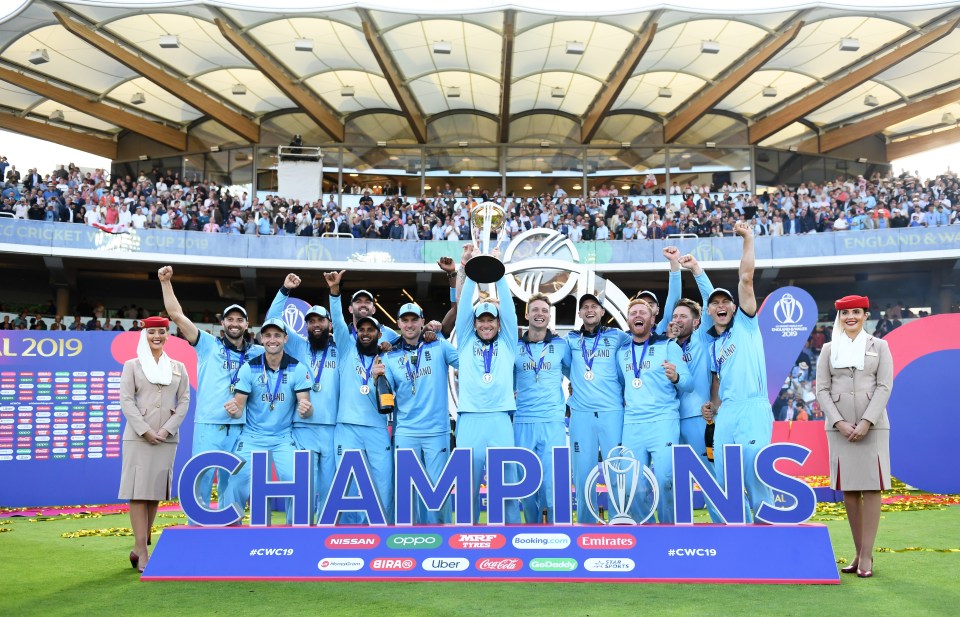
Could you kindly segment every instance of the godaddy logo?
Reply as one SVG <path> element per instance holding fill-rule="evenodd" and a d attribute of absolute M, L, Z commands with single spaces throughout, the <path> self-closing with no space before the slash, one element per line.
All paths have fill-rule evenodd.
<path fill-rule="evenodd" d="M 529 563 L 529 568 L 534 571 L 543 572 L 569 572 L 577 569 L 578 563 L 575 559 L 569 558 L 534 558 Z"/>
<path fill-rule="evenodd" d="M 442 542 L 441 536 L 437 534 L 395 534 L 388 537 L 387 543 L 388 547 L 396 549 L 420 549 L 435 548 L 440 546 Z"/>

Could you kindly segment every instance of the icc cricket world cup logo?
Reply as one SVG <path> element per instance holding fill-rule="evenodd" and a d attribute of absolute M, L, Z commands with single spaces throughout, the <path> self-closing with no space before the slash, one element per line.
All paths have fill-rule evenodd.
<path fill-rule="evenodd" d="M 791 294 L 787 293 L 778 300 L 774 306 L 774 315 L 778 322 L 785 325 L 796 324 L 802 319 L 803 313 L 803 309 L 801 303 L 797 301 Z"/>
<path fill-rule="evenodd" d="M 634 457 L 632 451 L 621 446 L 613 447 L 601 465 L 607 489 L 607 498 L 609 510 L 609 525 L 633 525 L 645 523 L 656 510 L 659 498 L 659 491 L 657 482 L 653 472 Z M 596 488 L 600 473 L 600 466 L 596 466 L 588 476 L 584 487 L 583 496 L 587 508 L 596 519 L 603 522 L 603 518 L 596 507 Z"/>

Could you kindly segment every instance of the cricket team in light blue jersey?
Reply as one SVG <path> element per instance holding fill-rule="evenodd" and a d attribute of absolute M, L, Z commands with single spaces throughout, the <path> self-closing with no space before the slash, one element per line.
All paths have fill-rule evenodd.
<path fill-rule="evenodd" d="M 736 224 L 734 232 L 744 240 L 737 294 L 713 286 L 693 255 L 681 255 L 674 246 L 662 250 L 671 267 L 663 318 L 658 321 L 661 305 L 653 292 L 642 291 L 628 304 L 627 331 L 608 327 L 601 295 L 587 292 L 578 298 L 579 328 L 562 337 L 551 329 L 554 308 L 548 295 L 534 293 L 525 304 L 526 329 L 519 329 L 517 312 L 505 274 L 485 292 L 464 273 L 476 247 L 465 245 L 459 271 L 449 258 L 440 265 L 448 273 L 454 305 L 443 328 L 456 325 L 456 344 L 449 343 L 416 303 L 403 304 L 396 317 L 398 332 L 379 324 L 372 293 L 355 291 L 347 308 L 353 323 L 347 324 L 341 294 L 342 272 L 323 273 L 330 292 L 329 307 L 314 305 L 304 314 L 307 337 L 290 332 L 281 318 L 291 293 L 301 285 L 300 277 L 289 273 L 269 309 L 260 333 L 263 346 L 245 344 L 246 311 L 234 304 L 222 313 L 223 338 L 202 333 L 186 318 L 173 292 L 169 265 L 159 271 L 167 312 L 199 354 L 199 384 L 194 453 L 216 449 L 234 452 L 249 463 L 250 452 L 268 450 L 280 480 L 289 479 L 296 449 L 312 453 L 316 512 L 327 502 L 337 467 L 346 451 L 361 451 L 388 524 L 393 522 L 395 450 L 411 450 L 435 486 L 451 455 L 450 383 L 457 385 L 456 447 L 472 450 L 473 521 L 480 522 L 487 448 L 517 447 L 529 450 L 541 463 L 544 478 L 538 491 L 520 500 L 505 500 L 505 523 L 554 523 L 555 492 L 574 491 L 578 524 L 599 523 L 598 480 L 628 455 L 647 468 L 617 497 L 622 503 L 607 505 L 638 522 L 673 523 L 673 446 L 689 445 L 724 486 L 723 455 L 710 458 L 704 435 L 709 422 L 715 424 L 713 449 L 722 454 L 724 444 L 740 444 L 744 455 L 745 519 L 750 521 L 762 502 L 772 502 L 770 490 L 753 472 L 756 456 L 772 439 L 772 418 L 766 392 L 766 375 L 753 286 L 754 262 L 753 231 L 748 225 Z M 219 508 L 231 503 L 242 508 L 249 497 L 249 468 L 246 464 L 230 482 L 219 481 Z M 430 509 L 415 498 L 412 520 L 419 524 L 452 523 L 452 495 L 439 508 Z M 570 447 L 570 487 L 555 486 L 554 450 Z M 692 272 L 703 303 L 681 297 L 681 271 Z M 384 379 L 394 400 L 390 415 L 377 403 L 377 382 Z M 202 503 L 210 504 L 212 478 L 204 475 L 195 487 Z M 339 523 L 365 523 L 361 513 L 340 513 Z M 506 484 L 519 482 L 514 464 L 503 469 Z M 724 522 L 709 502 L 711 520 Z"/>

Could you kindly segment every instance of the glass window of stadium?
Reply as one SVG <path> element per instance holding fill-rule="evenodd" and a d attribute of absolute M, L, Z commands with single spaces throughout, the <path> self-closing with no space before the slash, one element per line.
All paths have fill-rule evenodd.
<path fill-rule="evenodd" d="M 499 148 L 493 147 L 471 146 L 466 140 L 462 144 L 440 147 L 424 147 L 423 194 L 430 196 L 474 197 L 479 201 L 483 201 L 483 196 L 491 197 L 502 185 Z"/>

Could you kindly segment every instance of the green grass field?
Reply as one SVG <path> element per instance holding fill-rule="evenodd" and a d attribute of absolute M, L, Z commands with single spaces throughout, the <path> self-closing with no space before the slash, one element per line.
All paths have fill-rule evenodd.
<path fill-rule="evenodd" d="M 83 615 L 153 615 L 165 613 L 178 617 L 194 615 L 254 616 L 329 615 L 444 617 L 482 615 L 524 616 L 717 615 L 894 615 L 899 617 L 960 614 L 960 552 L 939 552 L 935 549 L 960 549 L 960 505 L 943 509 L 884 513 L 877 546 L 895 550 L 920 548 L 936 550 L 877 553 L 872 580 L 843 574 L 841 586 L 537 583 L 142 583 L 127 561 L 132 537 L 61 537 L 65 532 L 130 526 L 126 514 L 89 518 L 58 517 L 54 520 L 6 519 L 0 524 L 0 555 L 0 617 Z M 837 559 L 850 556 L 853 550 L 845 520 L 827 520 Z M 162 525 L 179 522 L 168 515 L 157 520 Z"/>

